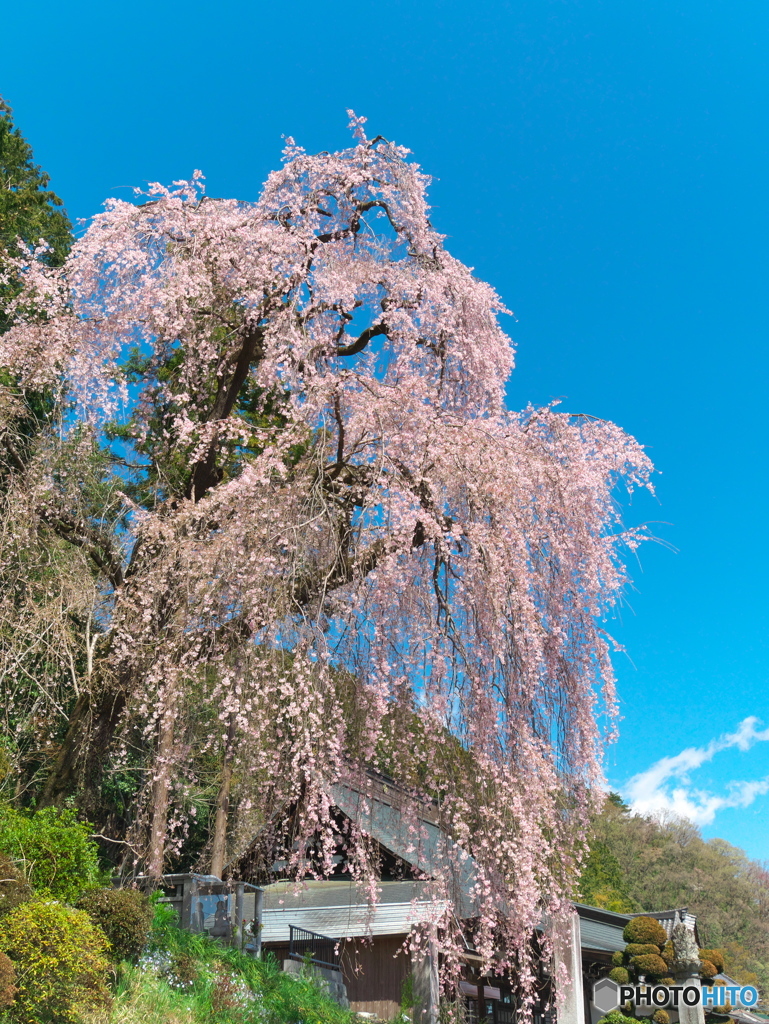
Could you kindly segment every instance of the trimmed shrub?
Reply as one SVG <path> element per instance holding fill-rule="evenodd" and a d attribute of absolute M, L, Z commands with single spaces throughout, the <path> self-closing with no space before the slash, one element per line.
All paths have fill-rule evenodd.
<path fill-rule="evenodd" d="M 622 951 L 617 951 L 612 954 L 612 965 L 615 967 L 620 967 L 624 965 L 624 955 Z"/>
<path fill-rule="evenodd" d="M 90 825 L 78 821 L 74 811 L 48 807 L 29 815 L 4 807 L 0 812 L 0 851 L 17 864 L 23 864 L 26 877 L 36 891 L 42 891 L 68 902 L 73 902 L 85 888 L 98 884 L 100 880 L 97 845 L 89 838 Z"/>
<path fill-rule="evenodd" d="M 667 934 L 662 926 L 656 919 L 646 916 L 639 916 L 631 920 L 625 927 L 623 931 L 623 938 L 626 943 L 652 944 L 659 947 L 663 947 L 667 940 Z"/>
<path fill-rule="evenodd" d="M 664 977 L 660 979 L 659 983 L 668 986 L 672 986 L 676 984 L 675 978 L 667 976 L 669 977 Z"/>
<path fill-rule="evenodd" d="M 10 859 L 0 852 L 0 919 L 20 904 L 30 899 L 32 895 L 32 889 Z"/>
<path fill-rule="evenodd" d="M 634 957 L 631 961 L 631 965 L 637 974 L 642 975 L 662 976 L 667 973 L 668 967 L 664 960 L 657 954 L 646 954 L 646 955 Z"/>
<path fill-rule="evenodd" d="M 611 980 L 620 985 L 626 985 L 629 981 L 629 972 L 624 966 L 617 966 L 610 971 L 608 976 Z"/>
<path fill-rule="evenodd" d="M 668 940 L 662 949 L 662 957 L 671 969 L 676 959 L 674 950 L 672 940 Z"/>
<path fill-rule="evenodd" d="M 12 959 L 17 968 L 18 986 L 15 1002 L 6 1012 L 9 1019 L 20 1024 L 74 1024 L 85 1010 L 107 1007 L 111 1001 L 105 979 L 110 966 L 106 955 L 109 947 L 107 939 L 83 911 L 70 908 L 58 902 L 35 899 L 17 907 L 0 922 L 0 949 Z"/>
<path fill-rule="evenodd" d="M 652 1015 L 652 1020 L 657 1024 L 669 1024 L 670 1020 L 669 1013 L 663 1009 L 657 1009 Z"/>
<path fill-rule="evenodd" d="M 13 963 L 9 957 L 4 953 L 0 953 L 0 1008 L 5 1008 L 11 1005 L 14 1001 L 17 992 L 16 981 L 16 975 Z"/>
<path fill-rule="evenodd" d="M 625 952 L 625 956 L 628 961 L 634 957 L 649 954 L 659 956 L 661 955 L 660 947 L 654 944 L 648 943 L 631 943 L 626 946 Z"/>
<path fill-rule="evenodd" d="M 714 965 L 719 973 L 723 972 L 725 967 L 724 957 L 722 951 L 717 949 L 699 949 L 699 958 L 704 961 L 708 961 Z"/>
<path fill-rule="evenodd" d="M 719 973 L 717 967 L 710 961 L 706 959 L 704 960 L 700 959 L 700 976 L 704 979 L 712 979 Z"/>
<path fill-rule="evenodd" d="M 104 932 L 111 945 L 111 958 L 115 964 L 125 960 L 136 962 L 147 942 L 154 911 L 147 895 L 139 890 L 106 888 L 89 890 L 80 897 L 76 906 L 88 914 L 92 922 Z"/>
<path fill-rule="evenodd" d="M 599 1020 L 597 1024 L 637 1024 L 636 1018 L 627 1016 L 618 1009 L 610 1012 Z"/>

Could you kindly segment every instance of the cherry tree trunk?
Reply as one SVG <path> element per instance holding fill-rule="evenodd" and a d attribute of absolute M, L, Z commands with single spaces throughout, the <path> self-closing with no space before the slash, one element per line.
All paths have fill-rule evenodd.
<path fill-rule="evenodd" d="M 174 708 L 169 708 L 160 720 L 158 736 L 156 773 L 152 788 L 150 830 L 147 858 L 147 874 L 152 879 L 158 879 L 162 876 L 167 836 L 170 780 L 174 746 Z"/>
<path fill-rule="evenodd" d="M 234 714 L 231 714 L 227 733 L 221 779 L 215 807 L 215 812 L 210 869 L 211 874 L 221 879 L 225 861 L 228 815 L 233 772 L 233 749 L 236 727 Z"/>

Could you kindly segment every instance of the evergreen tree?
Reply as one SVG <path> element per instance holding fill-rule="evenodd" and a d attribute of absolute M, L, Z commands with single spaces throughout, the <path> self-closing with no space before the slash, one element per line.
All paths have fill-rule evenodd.
<path fill-rule="evenodd" d="M 33 160 L 33 150 L 13 122 L 11 108 L 0 96 L 0 336 L 10 328 L 12 321 L 9 303 L 20 292 L 20 283 L 10 261 L 19 255 L 19 242 L 36 249 L 43 239 L 50 249 L 38 258 L 51 268 L 63 265 L 72 243 L 72 226 L 62 207 L 62 200 L 48 188 L 49 177 Z M 16 378 L 5 370 L 0 371 L 0 489 L 6 485 L 8 472 L 20 471 L 28 458 L 32 440 L 54 412 L 50 388 L 19 387 Z"/>
<path fill-rule="evenodd" d="M 11 547 L 5 546 L 0 561 L 0 604 L 6 625 L 0 632 L 0 675 L 6 688 L 0 701 L 7 710 L 7 693 L 18 699 L 18 714 L 4 714 L 2 746 L 0 750 L 0 794 L 7 797 L 12 789 L 17 804 L 30 800 L 30 781 L 46 764 L 36 742 L 43 720 L 55 736 L 57 723 L 71 702 L 72 676 L 85 661 L 82 635 L 90 629 L 87 607 L 92 574 L 67 546 L 58 544 L 44 524 L 33 522 L 21 497 L 34 459 L 55 431 L 57 412 L 56 390 L 44 382 L 22 381 L 18 372 L 0 366 L 0 531 L 15 538 Z M 32 148 L 13 122 L 11 109 L 0 96 L 0 336 L 7 334 L 16 316 L 9 305 L 22 289 L 19 242 L 36 250 L 35 262 L 52 269 L 63 266 L 72 243 L 71 225 L 58 196 L 48 188 L 49 176 L 34 162 Z M 25 302 L 24 314 L 31 319 L 45 320 L 38 301 Z M 49 250 L 39 252 L 41 239 L 45 239 Z M 5 677 L 11 666 L 16 666 L 10 678 Z"/>
<path fill-rule="evenodd" d="M 0 96 L 0 247 L 13 250 L 17 237 L 30 245 L 36 245 L 42 237 L 51 248 L 46 260 L 51 266 L 61 266 L 73 241 L 71 224 L 62 207 L 62 200 L 52 191 L 48 189 L 49 177 L 33 160 L 32 148 L 14 125 L 11 109 Z"/>

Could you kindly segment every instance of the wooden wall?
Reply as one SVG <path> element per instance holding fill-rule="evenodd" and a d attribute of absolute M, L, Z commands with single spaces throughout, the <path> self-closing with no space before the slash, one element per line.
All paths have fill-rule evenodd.
<path fill-rule="evenodd" d="M 385 1020 L 392 1018 L 399 1012 L 402 986 L 411 969 L 410 957 L 402 951 L 398 953 L 406 936 L 377 936 L 368 944 L 362 940 L 346 942 L 342 951 L 342 964 L 345 981 L 352 1010 L 373 1013 Z"/>
<path fill-rule="evenodd" d="M 403 984 L 411 969 L 410 957 L 402 951 L 398 953 L 406 936 L 380 936 L 367 943 L 363 940 L 350 940 L 343 943 L 340 956 L 342 971 L 352 1010 L 372 1013 L 385 1020 L 394 1017 L 399 1012 Z M 281 964 L 288 956 L 289 947 L 287 943 L 282 945 L 275 944 L 264 948 L 263 953 L 271 952 Z"/>

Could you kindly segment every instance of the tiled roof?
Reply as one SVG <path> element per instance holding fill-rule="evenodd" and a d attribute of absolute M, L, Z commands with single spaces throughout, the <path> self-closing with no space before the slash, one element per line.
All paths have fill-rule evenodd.
<path fill-rule="evenodd" d="M 679 908 L 657 912 L 645 912 L 641 914 L 621 914 L 581 904 L 574 904 L 580 918 L 581 943 L 583 948 L 611 952 L 623 950 L 626 944 L 621 935 L 625 926 L 633 917 L 644 916 L 655 918 L 661 924 L 670 940 L 675 925 L 682 922 L 690 924 L 694 927 L 695 937 L 699 943 L 694 917 L 688 914 L 688 908 Z"/>

